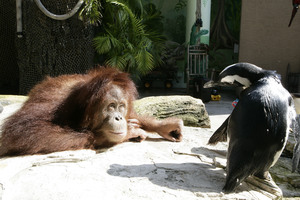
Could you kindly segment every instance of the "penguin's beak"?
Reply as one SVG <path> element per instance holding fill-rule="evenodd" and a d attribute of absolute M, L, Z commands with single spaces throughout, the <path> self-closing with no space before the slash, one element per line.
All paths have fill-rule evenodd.
<path fill-rule="evenodd" d="M 206 82 L 203 86 L 203 88 L 210 88 L 218 86 L 218 82 L 215 82 L 211 80 L 211 81 Z"/>

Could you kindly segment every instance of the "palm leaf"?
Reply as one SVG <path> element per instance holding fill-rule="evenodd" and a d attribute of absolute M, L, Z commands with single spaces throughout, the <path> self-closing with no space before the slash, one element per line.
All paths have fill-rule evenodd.
<path fill-rule="evenodd" d="M 126 62 L 122 56 L 111 56 L 110 59 L 109 58 L 106 62 L 105 61 L 106 65 L 110 66 L 115 67 L 121 70 L 124 70 L 126 66 Z"/>
<path fill-rule="evenodd" d="M 137 69 L 141 74 L 145 74 L 150 71 L 154 68 L 153 56 L 144 48 L 138 51 L 135 57 L 137 64 Z"/>
<path fill-rule="evenodd" d="M 94 43 L 96 50 L 99 54 L 104 54 L 110 51 L 112 47 L 111 44 L 110 36 L 109 38 L 106 34 L 105 36 L 99 36 L 94 38 Z"/>
<path fill-rule="evenodd" d="M 129 50 L 129 51 L 133 51 L 135 47 L 129 40 L 125 38 L 124 40 L 124 44 L 125 48 Z"/>
<path fill-rule="evenodd" d="M 135 71 L 136 66 L 137 66 L 135 57 L 132 52 L 126 52 L 126 54 L 125 52 L 123 56 L 122 56 L 126 63 L 126 68 L 123 70 L 127 72 L 131 72 Z"/>
<path fill-rule="evenodd" d="M 133 29 L 133 33 L 137 36 L 144 34 L 144 27 L 142 23 L 134 14 L 129 7 L 125 5 L 125 4 L 118 1 L 112 0 L 107 0 L 107 2 L 108 2 L 117 6 L 118 6 L 122 7 L 124 11 L 126 11 L 130 19 L 132 28 Z"/>
<path fill-rule="evenodd" d="M 103 9 L 98 9 L 103 16 L 102 21 L 103 23 L 100 28 L 100 35 L 95 37 L 94 42 L 95 48 L 98 54 L 101 54 L 105 60 L 105 64 L 116 67 L 127 72 L 137 74 L 145 74 L 152 70 L 155 67 L 162 63 L 161 54 L 164 48 L 165 39 L 162 35 L 161 17 L 160 12 L 155 9 L 152 4 L 144 10 L 144 5 L 142 0 L 83 0 L 91 4 L 95 1 L 98 1 L 102 3 Z M 86 7 L 87 11 L 92 11 L 92 7 Z"/>
<path fill-rule="evenodd" d="M 106 35 L 98 36 L 94 38 L 94 43 L 96 50 L 99 54 L 105 54 L 113 50 L 114 51 L 120 51 L 124 48 L 124 44 L 121 42 L 111 34 L 107 31 L 107 33 Z"/>
<path fill-rule="evenodd" d="M 102 18 L 102 13 L 100 12 L 101 6 L 101 2 L 98 0 L 84 0 L 84 5 L 82 9 L 80 10 L 79 15 L 82 19 L 87 21 L 92 24 L 96 25 L 100 23 L 100 19 Z"/>

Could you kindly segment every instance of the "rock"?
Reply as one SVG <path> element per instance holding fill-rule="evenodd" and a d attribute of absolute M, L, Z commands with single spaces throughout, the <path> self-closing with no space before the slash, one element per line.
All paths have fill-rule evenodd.
<path fill-rule="evenodd" d="M 207 128 L 211 127 L 209 117 L 204 104 L 201 99 L 197 99 L 190 96 L 180 96 L 167 96 L 147 97 L 134 101 L 134 107 L 137 113 L 140 114 L 153 116 L 162 119 L 169 117 L 174 117 L 181 118 L 184 122 L 184 126 L 189 126 Z"/>
<path fill-rule="evenodd" d="M 276 183 L 281 189 L 284 197 L 300 197 L 300 174 L 298 173 L 293 173 L 291 172 L 292 168 L 292 162 L 291 158 L 289 158 L 281 156 L 277 162 L 270 170 L 270 172 L 273 178 Z"/>
<path fill-rule="evenodd" d="M 298 96 L 296 97 L 295 95 L 293 96 L 295 107 L 297 114 L 300 114 L 300 96 Z"/>
<path fill-rule="evenodd" d="M 236 193 L 226 194 L 221 192 L 225 179 L 225 172 L 222 166 L 217 168 L 214 164 L 214 160 L 218 160 L 218 163 L 223 163 L 227 147 L 226 143 L 221 143 L 216 146 L 206 146 L 207 141 L 213 132 L 209 129 L 183 127 L 184 138 L 182 142 L 170 142 L 153 135 L 141 143 L 126 142 L 109 149 L 96 152 L 91 150 L 67 151 L 43 155 L 25 156 L 0 159 L 0 194 L 3 200 L 8 199 L 45 199 L 49 200 L 88 199 L 130 199 L 134 200 L 145 199 L 170 199 L 174 200 L 189 199 L 193 200 L 204 199 L 275 199 L 277 196 L 246 182 L 242 183 L 237 189 Z"/>
<path fill-rule="evenodd" d="M 1 104 L 3 109 L 1 113 L 0 111 L 0 127 L 2 124 L 4 119 L 5 119 L 12 114 L 18 110 L 27 99 L 28 98 L 27 96 L 15 95 L 0 95 L 0 106 L 1 108 Z M 1 137 L 1 133 L 0 131 L 0 135 Z"/>
<path fill-rule="evenodd" d="M 294 133 L 289 133 L 289 135 L 285 148 L 285 153 L 289 154 L 287 155 L 292 155 L 293 153 L 294 146 L 296 145 L 296 141 L 294 135 Z"/>
<path fill-rule="evenodd" d="M 5 107 L 5 106 L 16 103 L 22 103 L 28 99 L 28 97 L 27 96 L 17 95 L 0 95 L 0 104 Z"/>
<path fill-rule="evenodd" d="M 126 142 L 109 149 L 104 149 L 96 151 L 88 150 L 57 152 L 52 154 L 14 157 L 0 159 L 0 199 L 6 200 L 15 199 L 53 199 L 57 200 L 64 199 L 152 199 L 231 199 L 276 199 L 281 198 L 273 192 L 279 189 L 272 180 L 269 184 L 258 182 L 251 177 L 242 183 L 237 189 L 236 193 L 226 194 L 220 192 L 225 182 L 225 169 L 226 163 L 227 143 L 220 143 L 215 146 L 208 146 L 207 141 L 213 133 L 212 129 L 189 127 L 183 127 L 183 141 L 178 143 L 166 141 L 157 135 L 149 134 L 149 138 L 141 143 Z M 274 167 L 270 171 L 273 178 L 282 191 L 284 197 L 299 197 L 299 173 L 291 173 L 291 158 L 281 157 Z M 4 107 L 4 111 L 0 115 L 0 122 L 18 109 L 22 104 L 22 100 L 17 103 L 13 102 Z M 223 114 L 222 107 L 222 102 L 217 102 L 218 110 Z M 224 121 L 229 115 L 222 116 Z"/>

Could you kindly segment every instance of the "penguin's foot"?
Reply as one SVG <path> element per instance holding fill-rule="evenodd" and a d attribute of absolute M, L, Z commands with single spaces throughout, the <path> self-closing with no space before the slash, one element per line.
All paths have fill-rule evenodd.
<path fill-rule="evenodd" d="M 254 176 L 260 179 L 264 179 L 268 180 L 272 179 L 268 171 L 264 171 L 266 172 L 261 172 L 254 174 Z"/>
<path fill-rule="evenodd" d="M 244 181 L 247 182 L 249 184 L 253 185 L 278 197 L 282 197 L 283 194 L 281 189 L 276 185 L 271 176 L 268 171 L 267 173 L 266 171 L 267 177 L 262 179 L 256 176 L 250 176 Z"/>

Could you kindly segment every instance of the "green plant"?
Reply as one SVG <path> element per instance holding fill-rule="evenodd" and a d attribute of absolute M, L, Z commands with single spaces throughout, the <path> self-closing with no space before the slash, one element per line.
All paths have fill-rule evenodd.
<path fill-rule="evenodd" d="M 122 70 L 136 75 L 148 73 L 155 67 L 162 63 L 161 57 L 161 53 L 164 47 L 165 39 L 162 33 L 162 22 L 159 27 L 159 22 L 162 18 L 160 13 L 153 4 L 148 4 L 144 5 L 141 0 L 99 0 L 101 3 L 97 5 L 98 12 L 100 12 L 102 17 L 100 29 L 97 35 L 94 39 L 95 48 L 98 53 L 104 56 L 105 64 L 116 67 Z M 94 10 L 90 8 L 91 14 L 85 11 L 81 12 L 88 14 L 85 16 L 93 17 L 98 15 L 92 14 Z M 91 18 L 91 21 L 98 21 L 97 18 Z"/>
<path fill-rule="evenodd" d="M 92 24 L 97 25 L 99 22 L 100 24 L 100 20 L 102 17 L 102 15 L 100 11 L 101 7 L 101 2 L 98 0 L 84 0 L 84 6 L 79 13 L 79 16 L 85 21 L 87 21 Z"/>

